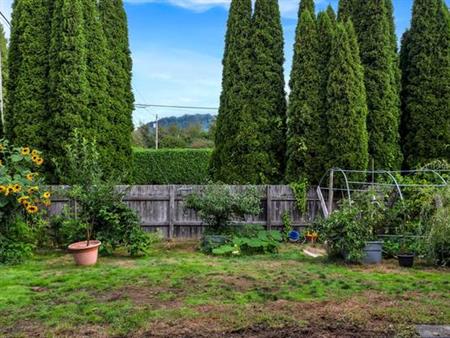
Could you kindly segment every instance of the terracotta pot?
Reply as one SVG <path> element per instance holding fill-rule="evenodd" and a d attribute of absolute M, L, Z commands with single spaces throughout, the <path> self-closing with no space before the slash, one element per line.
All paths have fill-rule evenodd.
<path fill-rule="evenodd" d="M 87 241 L 84 241 L 71 244 L 68 248 L 70 253 L 72 254 L 77 265 L 84 266 L 95 265 L 97 261 L 98 255 L 98 250 L 102 242 L 95 240 L 91 240 L 87 246 Z"/>

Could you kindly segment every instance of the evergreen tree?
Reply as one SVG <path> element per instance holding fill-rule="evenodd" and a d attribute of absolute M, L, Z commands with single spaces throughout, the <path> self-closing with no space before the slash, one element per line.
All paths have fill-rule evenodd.
<path fill-rule="evenodd" d="M 251 154 L 254 148 L 260 146 L 258 138 L 253 131 L 256 127 L 248 113 L 249 103 L 248 99 L 249 95 L 248 90 L 249 86 L 251 59 L 251 17 L 252 13 L 251 0 L 233 0 L 230 7 L 225 44 L 223 63 L 222 91 L 220 99 L 220 105 L 215 136 L 215 149 L 212 155 L 210 167 L 211 174 L 214 180 L 221 181 L 225 183 L 247 183 L 255 178 L 248 179 L 248 170 L 254 164 L 244 158 L 246 154 Z M 261 164 L 267 159 L 260 159 Z"/>
<path fill-rule="evenodd" d="M 414 168 L 434 159 L 450 159 L 450 21 L 448 10 L 442 0 L 415 0 L 411 27 L 404 37 L 402 43 L 401 63 L 403 72 L 402 79 L 402 92 L 403 118 L 402 123 L 403 145 L 405 157 L 405 165 L 409 168 Z"/>
<path fill-rule="evenodd" d="M 252 58 L 252 63 L 249 110 L 252 122 L 256 124 L 256 130 L 251 130 L 250 133 L 258 133 L 259 142 L 260 146 L 253 150 L 251 155 L 259 162 L 259 167 L 255 162 L 252 168 L 255 173 L 250 183 L 278 183 L 283 178 L 286 147 L 284 142 L 286 133 L 286 98 L 283 66 L 284 60 L 283 45 L 283 34 L 279 9 L 277 0 L 256 0 L 254 15 L 252 21 L 252 31 L 251 46 L 253 51 Z"/>
<path fill-rule="evenodd" d="M 309 11 L 311 16 L 315 17 L 315 7 L 314 0 L 300 0 L 300 3 L 298 17 L 300 21 L 301 17 L 301 16 L 304 11 Z"/>
<path fill-rule="evenodd" d="M 327 88 L 328 104 L 328 114 L 327 118 L 328 128 L 328 168 L 335 167 L 366 170 L 368 163 L 368 138 L 366 125 L 367 113 L 367 108 L 364 84 L 364 78 L 363 69 L 360 61 L 357 40 L 352 24 L 349 20 L 346 24 L 337 23 L 335 35 L 333 40 L 331 57 L 329 66 L 330 74 Z"/>
<path fill-rule="evenodd" d="M 6 84 L 8 81 L 7 60 L 8 56 L 7 55 L 8 51 L 7 46 L 7 41 L 4 30 L 2 25 L 0 23 L 0 44 L 1 62 L 2 60 L 1 66 L 2 74 L 1 72 L 2 78 L 2 89 L 3 111 L 3 115 L 0 119 L 0 138 L 4 138 L 4 116 L 6 112 L 5 110 L 6 96 Z"/>
<path fill-rule="evenodd" d="M 337 16 L 332 6 L 330 5 L 328 5 L 326 11 L 326 12 L 333 23 L 334 22 L 337 20 Z"/>
<path fill-rule="evenodd" d="M 49 149 L 50 156 L 64 169 L 64 144 L 69 138 L 74 129 L 79 129 L 84 135 L 91 120 L 88 107 L 89 100 L 87 74 L 87 57 L 86 42 L 84 32 L 83 9 L 81 0 L 55 0 L 54 4 L 51 28 L 50 59 L 49 84 L 50 89 L 49 106 L 50 115 L 47 126 L 48 133 L 46 139 Z"/>
<path fill-rule="evenodd" d="M 288 119 L 288 156 L 286 177 L 288 181 L 297 181 L 304 178 L 311 182 L 317 183 L 325 169 L 324 156 L 324 148 L 322 143 L 324 131 L 320 107 L 320 83 L 321 77 L 318 67 L 319 59 L 317 29 L 316 23 L 308 10 L 303 10 L 297 27 L 293 66 L 291 76 L 291 91 L 289 100 Z"/>
<path fill-rule="evenodd" d="M 48 84 L 49 62 L 48 54 L 49 46 L 50 16 L 50 2 L 46 0 L 16 0 L 13 7 L 11 35 L 9 57 L 9 75 L 7 97 L 6 129 L 7 135 L 15 144 L 36 147 L 44 151 L 48 150 L 46 136 L 47 129 L 45 125 L 49 121 L 48 110 L 48 95 L 49 89 Z"/>
<path fill-rule="evenodd" d="M 338 20 L 342 22 L 344 22 L 349 19 L 352 19 L 354 11 L 355 11 L 355 0 L 339 0 L 338 11 Z"/>
<path fill-rule="evenodd" d="M 88 88 L 88 120 L 86 122 L 85 136 L 96 140 L 104 172 L 108 172 L 115 167 L 115 162 L 123 160 L 120 157 L 116 158 L 113 140 L 115 131 L 111 122 L 113 120 L 112 111 L 108 94 L 108 69 L 107 67 L 109 59 L 108 50 L 106 44 L 106 40 L 96 3 L 91 0 L 82 0 L 83 8 L 84 28 L 86 43 L 86 66 L 87 71 L 86 76 Z"/>
<path fill-rule="evenodd" d="M 122 0 L 99 0 L 99 10 L 108 49 L 107 57 L 110 61 L 107 63 L 108 69 L 108 93 L 110 100 L 110 114 L 106 115 L 110 123 L 105 126 L 111 131 L 108 133 L 110 145 L 110 166 L 113 174 L 123 174 L 127 177 L 130 172 L 131 167 L 131 134 L 133 129 L 132 114 L 134 107 L 134 97 L 131 84 L 132 74 L 132 66 L 131 53 L 129 47 L 127 19 Z M 100 123 L 107 123 L 105 120 Z"/>
<path fill-rule="evenodd" d="M 358 38 L 361 60 L 364 68 L 366 93 L 369 112 L 367 124 L 369 136 L 369 153 L 374 162 L 375 169 L 400 169 L 402 161 L 399 130 L 400 118 L 400 105 L 398 81 L 398 60 L 392 45 L 393 24 L 388 16 L 388 10 L 383 0 L 353 0 L 354 10 L 352 18 Z"/>

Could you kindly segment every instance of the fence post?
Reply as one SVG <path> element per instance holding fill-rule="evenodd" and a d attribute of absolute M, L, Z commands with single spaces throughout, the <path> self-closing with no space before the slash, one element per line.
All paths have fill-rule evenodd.
<path fill-rule="evenodd" d="M 331 170 L 330 173 L 329 183 L 328 196 L 328 213 L 331 214 L 333 209 L 334 190 L 334 170 Z"/>
<path fill-rule="evenodd" d="M 174 232 L 175 212 L 175 202 L 176 188 L 174 185 L 170 185 L 169 188 L 169 221 L 168 238 L 171 239 L 173 238 Z"/>
<path fill-rule="evenodd" d="M 271 187 L 269 184 L 266 188 L 266 228 L 269 230 L 271 230 L 272 226 L 272 196 Z"/>

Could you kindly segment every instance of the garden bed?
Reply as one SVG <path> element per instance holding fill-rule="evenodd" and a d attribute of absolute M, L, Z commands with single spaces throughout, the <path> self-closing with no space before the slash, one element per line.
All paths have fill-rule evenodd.
<path fill-rule="evenodd" d="M 380 266 L 365 267 L 325 263 L 323 258 L 314 259 L 305 256 L 298 245 L 284 245 L 279 254 L 259 256 L 228 258 L 206 256 L 196 251 L 194 242 L 175 243 L 157 245 L 148 258 L 133 259 L 123 256 L 101 258 L 97 266 L 88 268 L 75 268 L 70 256 L 62 254 L 41 254 L 28 263 L 14 267 L 0 267 L 0 336 L 96 336 L 224 337 L 288 337 L 297 336 L 320 337 L 336 337 L 349 336 L 372 337 L 398 334 L 411 337 L 417 324 L 450 324 L 450 269 L 438 269 L 419 265 L 413 269 L 400 269 L 395 261 L 388 261 Z"/>

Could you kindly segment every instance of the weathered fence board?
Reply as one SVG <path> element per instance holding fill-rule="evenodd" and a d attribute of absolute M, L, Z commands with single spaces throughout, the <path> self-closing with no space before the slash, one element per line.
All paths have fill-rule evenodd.
<path fill-rule="evenodd" d="M 146 186 L 117 187 L 127 191 L 124 201 L 137 212 L 140 217 L 142 227 L 149 231 L 159 230 L 168 238 L 199 238 L 204 230 L 203 223 L 193 210 L 186 209 L 184 203 L 186 196 L 192 193 L 201 191 L 204 186 L 170 185 L 150 185 Z M 301 215 L 296 206 L 296 199 L 290 187 L 283 185 L 258 186 L 261 193 L 261 214 L 255 217 L 248 217 L 244 223 L 260 224 L 269 229 L 283 229 L 282 215 L 286 212 L 289 214 L 293 227 L 298 229 L 308 226 L 321 214 L 320 202 L 315 189 L 311 189 L 308 193 L 307 211 Z M 69 201 L 63 198 L 54 198 L 50 214 L 58 214 Z M 246 186 L 230 186 L 233 191 L 243 191 Z M 327 191 L 323 191 L 324 198 L 327 199 Z"/>

